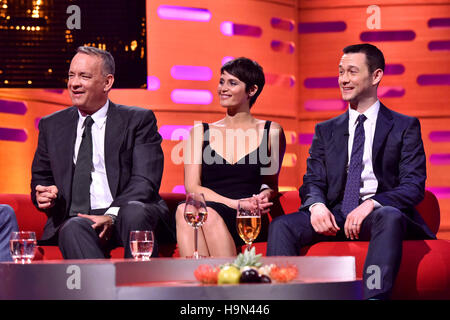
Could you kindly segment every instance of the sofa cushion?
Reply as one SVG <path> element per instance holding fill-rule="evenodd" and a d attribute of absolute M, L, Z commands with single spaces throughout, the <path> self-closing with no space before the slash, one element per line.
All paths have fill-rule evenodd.
<path fill-rule="evenodd" d="M 403 253 L 399 273 L 393 290 L 392 299 L 450 299 L 450 240 L 408 240 L 403 242 Z M 345 242 L 321 242 L 308 247 L 303 248 L 302 255 L 311 256 L 355 256 L 356 272 L 357 278 L 363 279 L 363 269 L 369 243 L 366 241 Z"/>
<path fill-rule="evenodd" d="M 417 211 L 419 212 L 427 225 L 434 234 L 437 234 L 440 226 L 440 209 L 438 201 L 435 195 L 431 191 L 426 190 L 424 199 L 416 207 Z"/>
<path fill-rule="evenodd" d="M 20 230 L 25 231 L 35 231 L 37 239 L 40 239 L 42 235 L 44 226 L 47 220 L 47 216 L 42 212 L 36 209 L 31 200 L 30 195 L 26 194 L 0 194 L 0 203 L 10 205 L 14 209 L 19 227 Z"/>

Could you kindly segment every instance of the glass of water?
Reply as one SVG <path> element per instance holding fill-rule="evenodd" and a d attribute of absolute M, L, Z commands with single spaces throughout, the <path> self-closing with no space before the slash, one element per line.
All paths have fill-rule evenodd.
<path fill-rule="evenodd" d="M 131 252 L 135 260 L 139 260 L 146 261 L 150 260 L 153 251 L 154 239 L 154 235 L 152 231 L 130 231 L 130 246 Z"/>
<path fill-rule="evenodd" d="M 31 261 L 35 255 L 36 241 L 36 237 L 35 232 L 29 231 L 21 231 L 17 232 L 12 232 L 10 239 L 10 249 L 12 258 L 15 263 L 20 263 L 24 264 L 27 263 L 31 263 Z"/>

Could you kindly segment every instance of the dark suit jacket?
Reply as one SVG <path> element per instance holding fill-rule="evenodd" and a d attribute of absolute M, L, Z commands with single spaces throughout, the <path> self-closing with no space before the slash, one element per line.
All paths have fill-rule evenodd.
<path fill-rule="evenodd" d="M 378 187 L 376 193 L 372 198 L 384 206 L 391 206 L 397 208 L 406 214 L 412 222 L 421 228 L 429 238 L 435 238 L 420 215 L 414 208 L 424 197 L 426 174 L 426 159 L 421 136 L 420 122 L 417 118 L 406 116 L 390 110 L 380 103 L 373 144 L 372 159 L 374 173 L 378 181 Z M 314 136 L 307 161 L 307 171 L 303 179 L 303 184 L 299 191 L 302 202 L 301 209 L 306 209 L 315 202 L 325 203 L 332 212 L 341 204 L 344 194 L 347 171 L 346 167 L 348 162 L 349 113 L 348 111 L 341 115 L 316 125 Z"/>
<path fill-rule="evenodd" d="M 161 145 L 162 138 L 157 130 L 156 118 L 151 110 L 135 107 L 116 105 L 110 101 L 107 116 L 105 132 L 105 163 L 109 187 L 113 198 L 112 207 L 119 207 L 130 201 L 139 201 L 145 203 L 154 203 L 160 206 L 162 219 L 168 223 L 168 208 L 158 194 L 163 172 L 164 157 Z M 78 111 L 76 107 L 71 107 L 42 118 L 39 123 L 39 136 L 37 148 L 32 165 L 31 196 L 36 207 L 35 186 L 40 185 L 56 185 L 58 189 L 58 197 L 53 208 L 44 211 L 48 217 L 42 240 L 50 239 L 64 220 L 68 217 L 71 200 L 71 188 L 72 184 L 74 148 L 78 119 Z"/>

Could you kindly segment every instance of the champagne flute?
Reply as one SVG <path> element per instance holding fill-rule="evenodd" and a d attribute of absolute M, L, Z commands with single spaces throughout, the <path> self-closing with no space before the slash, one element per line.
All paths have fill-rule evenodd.
<path fill-rule="evenodd" d="M 184 212 L 184 217 L 187 223 L 194 228 L 194 249 L 193 256 L 190 258 L 198 259 L 200 258 L 198 252 L 198 228 L 204 224 L 207 219 L 207 211 L 206 204 L 203 193 L 186 193 L 186 200 Z"/>
<path fill-rule="evenodd" d="M 10 238 L 10 250 L 12 258 L 15 263 L 20 263 L 24 264 L 27 263 L 31 263 L 31 260 L 35 257 L 36 237 L 35 232 L 29 231 L 20 231 L 18 232 L 12 232 Z"/>
<path fill-rule="evenodd" d="M 153 251 L 154 239 L 154 235 L 152 231 L 130 231 L 130 247 L 132 255 L 135 260 L 149 261 Z"/>
<path fill-rule="evenodd" d="M 238 200 L 237 215 L 236 217 L 237 229 L 239 235 L 247 245 L 246 251 L 250 251 L 252 243 L 256 239 L 260 232 L 261 228 L 261 215 L 258 198 L 254 197 L 247 199 Z"/>

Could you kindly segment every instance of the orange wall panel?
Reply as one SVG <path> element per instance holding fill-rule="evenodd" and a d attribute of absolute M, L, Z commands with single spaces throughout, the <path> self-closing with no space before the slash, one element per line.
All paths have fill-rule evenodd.
<path fill-rule="evenodd" d="M 450 154 L 450 141 L 436 142 L 429 138 L 432 132 L 450 130 L 450 92 L 448 84 L 421 86 L 416 79 L 423 74 L 450 74 L 450 50 L 428 50 L 430 41 L 450 41 L 450 27 L 430 28 L 428 24 L 431 18 L 450 18 L 450 5 L 448 0 L 435 0 L 431 3 L 423 0 L 371 1 L 349 0 L 344 1 L 324 0 L 230 0 L 226 1 L 196 0 L 148 0 L 147 5 L 147 61 L 148 75 L 159 79 L 159 88 L 151 90 L 141 89 L 113 89 L 110 95 L 112 101 L 120 104 L 141 106 L 155 111 L 159 128 L 169 125 L 190 126 L 196 121 L 213 122 L 223 117 L 225 111 L 218 103 L 216 91 L 222 59 L 227 56 L 246 56 L 256 60 L 263 66 L 268 81 L 252 111 L 257 118 L 273 120 L 281 124 L 286 132 L 288 157 L 280 174 L 280 189 L 295 190 L 300 186 L 305 171 L 310 139 L 316 123 L 340 114 L 345 109 L 314 111 L 305 107 L 313 100 L 326 100 L 315 105 L 322 108 L 327 100 L 341 101 L 339 88 L 306 88 L 305 81 L 309 79 L 337 77 L 339 60 L 343 46 L 362 42 L 360 33 L 371 31 L 413 30 L 415 37 L 409 41 L 372 42 L 384 52 L 387 64 L 402 64 L 405 72 L 394 75 L 385 75 L 380 87 L 402 88 L 405 94 L 397 97 L 382 97 L 381 101 L 394 110 L 420 118 L 427 157 L 427 188 L 450 188 L 449 163 L 430 161 L 430 156 L 438 154 Z M 36 147 L 38 132 L 35 124 L 38 118 L 71 105 L 67 90 L 57 91 L 38 89 L 0 89 L 0 99 L 11 101 L 23 101 L 28 109 L 24 115 L 0 113 L 0 127 L 24 129 L 28 138 L 23 142 L 0 140 L 0 193 L 29 193 L 31 161 Z M 165 139 L 162 144 L 165 156 L 165 166 L 161 191 L 168 192 L 183 184 L 183 166 L 174 161 L 172 154 L 181 141 Z M 162 5 L 182 6 L 209 10 L 212 18 L 206 22 L 161 19 L 157 9 Z M 172 78 L 171 69 L 174 65 L 205 66 L 212 71 L 212 78 L 206 81 L 180 80 Z M 174 89 L 208 90 L 213 100 L 207 104 L 183 104 L 172 101 L 171 94 Z M 262 35 L 255 37 L 238 35 L 228 36 L 222 33 L 221 24 L 226 21 L 259 27 Z M 345 30 L 333 32 L 298 33 L 298 23 L 333 22 L 345 23 Z M 438 195 L 442 216 L 440 236 L 450 239 L 450 197 L 444 192 Z M 369 5 L 379 5 L 381 12 L 381 30 L 369 30 L 366 23 L 369 16 L 366 10 Z M 276 29 L 271 23 L 272 17 L 292 22 L 292 30 Z M 293 45 L 292 52 L 274 50 L 270 45 L 273 40 Z M 286 82 L 287 77 L 292 76 L 293 83 Z M 273 75 L 280 77 L 274 82 Z"/>

